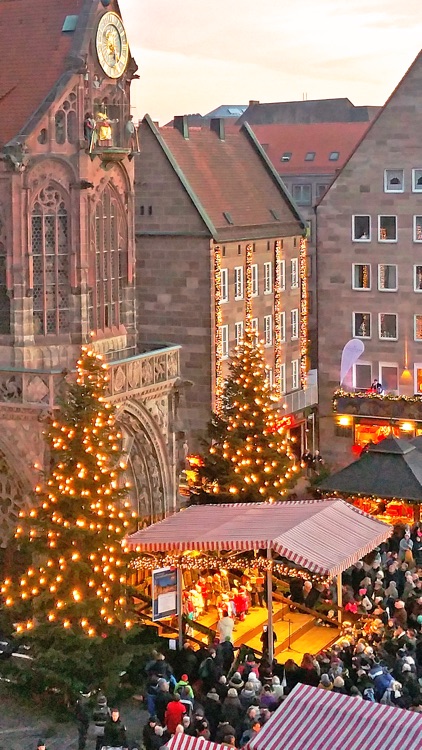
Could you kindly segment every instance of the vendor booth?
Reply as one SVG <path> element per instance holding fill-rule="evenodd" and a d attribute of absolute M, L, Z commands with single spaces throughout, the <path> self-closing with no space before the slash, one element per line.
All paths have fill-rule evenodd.
<path fill-rule="evenodd" d="M 272 577 L 275 566 L 283 567 L 294 575 L 337 577 L 338 604 L 341 609 L 341 573 L 388 538 L 392 528 L 360 511 L 342 500 L 316 500 L 274 503 L 207 505 L 191 507 L 128 537 L 125 543 L 139 554 L 142 565 L 163 569 L 167 566 L 181 570 L 201 566 L 215 571 L 215 574 L 196 584 L 200 590 L 196 595 L 201 609 L 204 598 L 203 583 L 210 598 L 221 596 L 224 573 L 230 567 L 256 568 L 255 576 L 264 571 L 267 611 L 264 622 L 268 624 L 268 654 L 273 657 L 273 584 Z M 179 578 L 178 598 L 179 634 L 181 640 L 183 609 L 183 579 Z M 241 559 L 234 553 L 242 553 L 250 557 Z"/>
<path fill-rule="evenodd" d="M 422 716 L 418 713 L 363 700 L 319 688 L 298 684 L 252 740 L 245 746 L 244 750 L 331 750 L 339 749 L 346 750 L 422 750 Z"/>

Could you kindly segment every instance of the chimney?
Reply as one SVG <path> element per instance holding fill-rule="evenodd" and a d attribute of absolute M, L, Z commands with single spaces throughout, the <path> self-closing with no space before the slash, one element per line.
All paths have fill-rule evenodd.
<path fill-rule="evenodd" d="M 173 127 L 180 132 L 184 139 L 189 139 L 189 135 L 188 118 L 186 114 L 182 116 L 174 116 Z"/>
<path fill-rule="evenodd" d="M 259 100 L 249 100 L 249 106 L 259 105 L 260 104 Z"/>
<path fill-rule="evenodd" d="M 225 127 L 224 118 L 211 118 L 210 123 L 210 130 L 217 134 L 218 138 L 223 141 L 225 140 Z"/>

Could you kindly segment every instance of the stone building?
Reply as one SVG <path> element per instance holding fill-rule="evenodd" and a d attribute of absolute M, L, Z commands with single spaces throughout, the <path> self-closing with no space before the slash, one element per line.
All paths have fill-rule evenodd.
<path fill-rule="evenodd" d="M 317 208 L 319 394 L 321 449 L 334 466 L 345 465 L 370 442 L 376 443 L 390 432 L 399 437 L 422 435 L 422 211 L 421 207 L 422 167 L 420 144 L 420 119 L 422 115 L 422 53 L 415 61 L 370 126 Z M 354 343 L 339 392 L 342 351 L 351 339 Z"/>
<path fill-rule="evenodd" d="M 265 346 L 268 373 L 300 446 L 303 442 L 305 429 L 304 409 L 314 403 L 316 389 L 306 388 L 307 321 L 304 223 L 278 175 L 249 127 L 227 129 L 221 119 L 212 119 L 207 128 L 189 127 L 187 116 L 174 118 L 173 127 L 157 128 L 147 115 L 140 126 L 141 153 L 136 158 L 136 193 L 137 285 L 139 306 L 146 312 L 139 324 L 143 341 L 155 340 L 158 331 L 162 342 L 169 340 L 182 345 L 181 370 L 186 387 L 183 412 L 189 450 L 195 449 L 221 394 L 230 351 L 242 337 L 248 318 Z"/>
<path fill-rule="evenodd" d="M 135 275 L 133 156 L 138 140 L 130 116 L 130 89 L 137 67 L 131 55 L 126 33 L 116 0 L 38 0 L 13 0 L 0 3 L 0 48 L 6 53 L 0 84 L 0 536 L 5 540 L 13 527 L 20 507 L 25 504 L 46 463 L 42 433 L 44 421 L 54 409 L 65 377 L 70 376 L 82 344 L 92 340 L 94 347 L 105 354 L 111 371 L 110 398 L 118 405 L 132 485 L 132 501 L 142 516 L 157 518 L 175 506 L 176 427 L 179 373 L 179 346 L 144 346 L 138 341 L 136 322 Z"/>

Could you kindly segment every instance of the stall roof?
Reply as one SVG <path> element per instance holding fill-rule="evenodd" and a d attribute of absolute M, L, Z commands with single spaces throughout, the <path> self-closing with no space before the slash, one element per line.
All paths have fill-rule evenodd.
<path fill-rule="evenodd" d="M 244 750 L 281 750 L 332 750 L 337 747 L 343 750 L 417 750 L 422 749 L 422 718 L 420 714 L 399 708 L 382 705 L 314 687 L 298 684 L 256 736 L 246 746 Z"/>
<path fill-rule="evenodd" d="M 183 734 L 175 734 L 164 747 L 168 750 L 227 750 L 227 746 L 206 740 L 202 737 L 194 737 Z"/>
<path fill-rule="evenodd" d="M 299 566 L 323 575 L 337 575 L 388 538 L 392 531 L 391 527 L 375 519 L 342 500 L 316 500 L 312 501 L 289 501 L 272 504 L 257 503 L 245 504 L 239 503 L 216 505 L 193 506 L 128 537 L 126 541 L 130 548 L 143 552 L 180 552 L 188 550 L 217 551 L 241 551 L 271 548 L 274 552 Z"/>
<path fill-rule="evenodd" d="M 360 458 L 345 468 L 331 475 L 317 487 L 323 492 L 337 492 L 349 495 L 365 495 L 388 499 L 398 498 L 418 503 L 422 503 L 422 457 L 420 447 L 407 440 L 402 440 L 390 435 L 378 444 L 368 445 L 367 450 L 361 454 Z"/>

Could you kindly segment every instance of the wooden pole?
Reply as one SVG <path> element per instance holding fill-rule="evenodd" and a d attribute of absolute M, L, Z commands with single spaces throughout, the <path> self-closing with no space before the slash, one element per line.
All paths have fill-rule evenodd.
<path fill-rule="evenodd" d="M 272 565 L 269 564 L 267 572 L 267 597 L 268 619 L 268 654 L 270 663 L 272 663 L 274 652 L 273 623 L 273 607 L 272 584 Z M 267 549 L 267 559 L 270 563 L 272 560 L 272 552 L 270 546 Z"/>
<path fill-rule="evenodd" d="M 342 575 L 340 572 L 337 576 L 337 594 L 338 616 L 338 620 L 341 625 L 342 621 Z"/>

